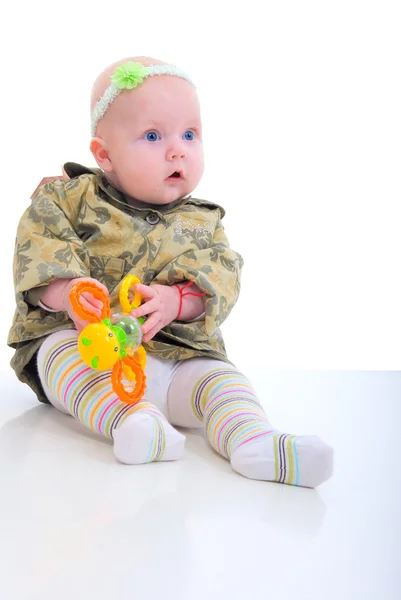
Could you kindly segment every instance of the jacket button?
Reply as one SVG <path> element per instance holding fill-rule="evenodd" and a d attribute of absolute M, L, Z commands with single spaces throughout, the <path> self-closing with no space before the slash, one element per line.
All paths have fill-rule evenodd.
<path fill-rule="evenodd" d="M 156 224 L 160 221 L 160 217 L 157 214 L 153 213 L 149 213 L 146 217 L 146 221 L 151 225 L 155 225 Z"/>

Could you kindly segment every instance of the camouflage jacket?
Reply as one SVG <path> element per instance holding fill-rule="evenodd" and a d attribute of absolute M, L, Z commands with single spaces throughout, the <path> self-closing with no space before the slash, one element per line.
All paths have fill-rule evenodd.
<path fill-rule="evenodd" d="M 112 313 L 119 310 L 118 294 L 121 280 L 129 273 L 135 274 L 145 284 L 157 283 L 170 285 L 182 281 L 193 281 L 205 294 L 205 313 L 200 320 L 188 323 L 174 322 L 164 328 L 145 346 L 148 351 L 167 359 L 186 359 L 197 356 L 211 357 L 229 362 L 219 327 L 229 314 L 237 299 L 240 288 L 241 256 L 230 248 L 221 222 L 225 209 L 215 204 L 190 197 L 162 206 L 148 205 L 128 199 L 106 181 L 100 170 L 86 168 L 74 163 L 68 163 L 63 167 L 71 179 L 48 183 L 37 190 L 30 206 L 23 215 L 18 226 L 13 267 L 16 299 L 16 309 L 7 344 L 16 350 L 10 363 L 19 379 L 30 385 L 41 401 L 47 402 L 36 371 L 35 355 L 46 336 L 61 329 L 72 329 L 74 325 L 65 312 L 48 312 L 38 306 L 39 298 L 48 284 L 57 278 L 93 277 L 106 285 L 109 291 Z"/>

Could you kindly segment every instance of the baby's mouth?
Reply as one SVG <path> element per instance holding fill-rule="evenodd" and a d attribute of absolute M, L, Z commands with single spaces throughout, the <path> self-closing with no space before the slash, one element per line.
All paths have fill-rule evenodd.
<path fill-rule="evenodd" d="M 176 180 L 183 179 L 183 176 L 181 171 L 174 171 L 170 176 L 165 179 L 170 180 Z"/>

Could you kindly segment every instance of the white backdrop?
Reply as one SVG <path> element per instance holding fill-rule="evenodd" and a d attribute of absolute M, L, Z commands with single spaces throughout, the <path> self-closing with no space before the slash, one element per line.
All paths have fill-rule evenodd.
<path fill-rule="evenodd" d="M 58 174 L 62 163 L 69 160 L 95 165 L 89 151 L 89 92 L 93 79 L 104 66 L 124 56 L 145 54 L 177 64 L 195 79 L 203 108 L 206 173 L 195 195 L 222 203 L 227 209 L 225 226 L 232 245 L 245 259 L 241 298 L 224 328 L 229 355 L 243 369 L 299 368 L 399 369 L 401 360 L 399 205 L 400 201 L 401 109 L 400 62 L 401 53 L 399 1 L 304 1 L 195 2 L 179 0 L 172 2 L 70 2 L 62 4 L 38 2 L 12 4 L 2 16 L 1 54 L 2 206 L 1 264 L 3 276 L 1 334 L 2 368 L 12 356 L 5 343 L 14 308 L 11 268 L 15 231 L 19 218 L 41 176 Z"/>

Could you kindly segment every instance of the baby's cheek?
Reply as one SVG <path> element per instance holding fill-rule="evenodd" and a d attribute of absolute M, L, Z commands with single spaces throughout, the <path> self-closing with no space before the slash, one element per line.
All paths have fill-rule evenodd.
<path fill-rule="evenodd" d="M 164 167 L 163 157 L 160 157 L 158 151 L 151 152 L 147 148 L 146 151 L 137 158 L 135 162 L 135 177 L 137 181 L 141 186 L 154 187 L 155 181 L 161 178 L 163 181 L 164 177 L 163 165 Z"/>
<path fill-rule="evenodd" d="M 154 188 L 154 183 L 155 179 L 154 174 L 154 168 L 149 160 L 145 160 L 143 156 L 136 158 L 132 158 L 129 164 L 126 164 L 125 173 L 124 190 L 133 197 L 140 197 L 145 192 Z"/>
<path fill-rule="evenodd" d="M 200 170 L 203 170 L 204 164 L 204 155 L 203 144 L 199 142 L 198 142 L 195 147 L 195 155 L 198 166 Z"/>
<path fill-rule="evenodd" d="M 204 168 L 204 162 L 203 153 L 197 153 L 195 157 L 194 158 L 194 163 L 193 176 L 196 181 L 197 184 L 201 178 L 203 174 Z"/>
<path fill-rule="evenodd" d="M 139 173 L 136 169 L 135 178 L 135 185 L 139 188 L 137 189 L 146 190 L 150 188 L 153 188 L 154 184 L 154 179 L 150 176 L 152 172 L 151 167 L 147 166 L 140 170 Z"/>

